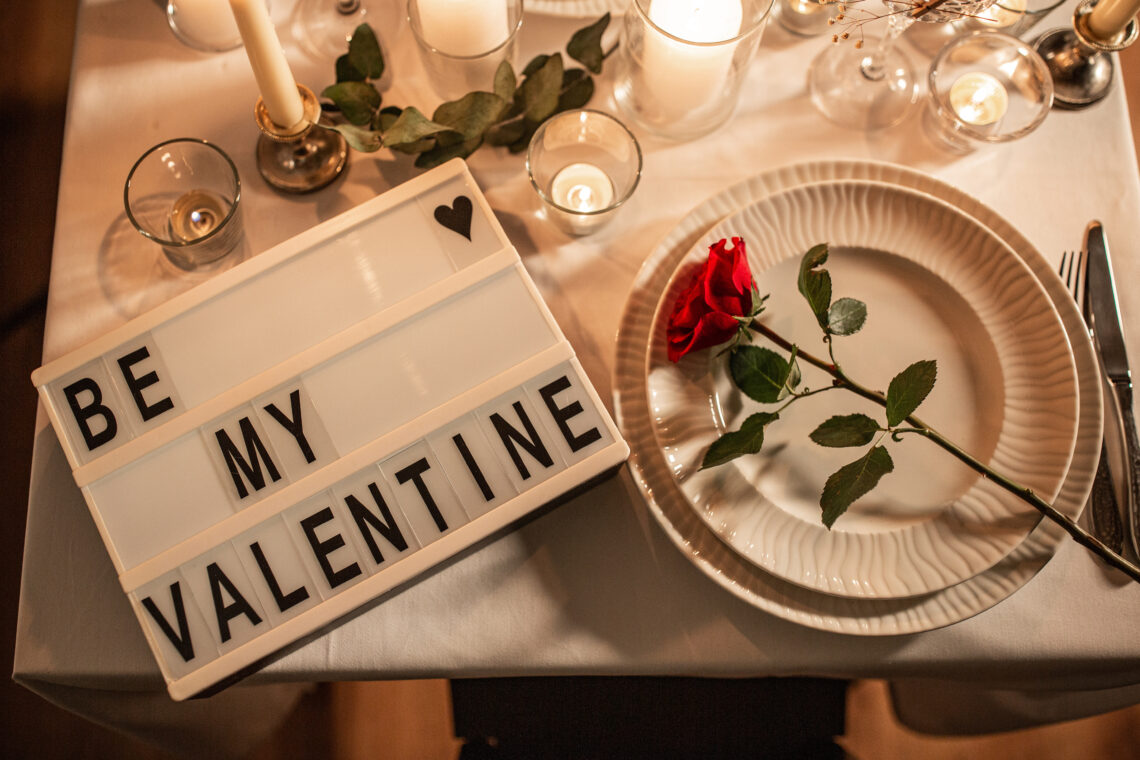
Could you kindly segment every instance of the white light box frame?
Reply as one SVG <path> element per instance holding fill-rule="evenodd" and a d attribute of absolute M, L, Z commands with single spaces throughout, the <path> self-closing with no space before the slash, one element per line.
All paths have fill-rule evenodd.
<path fill-rule="evenodd" d="M 282 650 L 535 511 L 614 470 L 628 457 L 628 448 L 470 174 L 459 160 L 439 167 L 251 259 L 34 372 L 32 377 L 173 699 L 183 699 L 222 687 Z"/>

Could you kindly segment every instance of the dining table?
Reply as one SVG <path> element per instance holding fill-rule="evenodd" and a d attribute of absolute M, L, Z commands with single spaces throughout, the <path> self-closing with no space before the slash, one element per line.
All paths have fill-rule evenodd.
<path fill-rule="evenodd" d="M 894 127 L 869 132 L 832 124 L 811 103 L 807 70 L 831 36 L 799 37 L 769 19 L 731 118 L 704 137 L 679 142 L 630 124 L 645 159 L 638 188 L 608 225 L 584 237 L 569 236 L 544 217 L 521 156 L 486 144 L 467 159 L 468 167 L 599 394 L 630 436 L 631 465 L 551 511 L 445 564 L 211 697 L 175 703 L 170 696 L 43 407 L 36 422 L 13 678 L 55 705 L 168 748 L 213 756 L 240 756 L 273 730 L 312 682 L 504 676 L 693 676 L 722 678 L 801 676 L 888 680 L 899 720 L 917 730 L 948 735 L 997 731 L 1081 717 L 1140 702 L 1140 587 L 1064 536 L 1029 558 L 1015 584 L 964 588 L 955 609 L 835 620 L 772 591 L 739 589 L 664 520 L 647 478 L 647 441 L 629 412 L 630 365 L 621 358 L 635 312 L 670 251 L 685 249 L 722 218 L 796 177 L 860 176 L 944 193 L 1037 256 L 1037 278 L 1054 277 L 1064 251 L 1081 250 L 1087 222 L 1098 218 L 1107 230 L 1129 354 L 1140 355 L 1140 181 L 1120 67 L 1107 97 L 1085 109 L 1052 110 L 1039 128 L 1019 140 L 953 153 L 930 139 L 921 104 Z M 352 152 L 343 176 L 312 194 L 279 193 L 260 179 L 256 163 L 255 81 L 243 49 L 207 53 L 182 44 L 171 32 L 161 3 L 134 0 L 80 1 L 65 129 L 43 353 L 48 363 L 207 280 L 219 270 L 185 273 L 164 262 L 160 249 L 132 229 L 123 207 L 123 183 L 136 157 L 164 139 L 202 137 L 230 154 L 241 178 L 244 240 L 225 266 L 241 263 L 418 175 L 412 157 L 390 151 Z M 439 103 L 418 56 L 401 0 L 364 0 L 385 54 L 384 103 L 432 111 Z M 624 3 L 601 0 L 527 0 L 516 63 L 563 48 L 572 33 L 612 7 L 614 37 Z M 293 0 L 272 0 L 271 16 L 294 75 L 317 93 L 335 81 L 334 59 L 307 51 Z M 613 96 L 615 63 L 607 59 L 589 107 L 625 118 Z M 917 34 L 907 35 L 899 47 L 923 73 L 933 53 Z M 1074 2 L 1056 9 L 1033 32 L 1070 24 Z M 1078 455 L 1095 456 L 1100 436 L 1077 436 Z M 1068 324 L 1070 341 L 1088 344 L 1078 325 Z M 1052 300 L 1069 297 L 1052 279 Z"/>

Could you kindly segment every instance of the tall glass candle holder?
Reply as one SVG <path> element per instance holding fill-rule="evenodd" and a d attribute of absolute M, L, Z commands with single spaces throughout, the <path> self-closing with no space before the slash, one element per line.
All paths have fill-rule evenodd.
<path fill-rule="evenodd" d="M 408 20 L 425 70 L 433 88 L 442 99 L 453 100 L 475 90 L 489 91 L 493 85 L 495 72 L 502 61 L 514 61 L 518 34 L 523 19 L 523 0 L 408 0 L 407 7 Z"/>
<path fill-rule="evenodd" d="M 623 20 L 615 98 L 628 118 L 656 135 L 676 139 L 692 139 L 713 131 L 730 117 L 736 105 L 740 88 L 761 38 L 764 25 L 772 9 L 773 0 L 721 0 L 707 3 L 696 0 L 633 0 Z"/>
<path fill-rule="evenodd" d="M 561 230 L 573 235 L 584 235 L 596 231 L 612 219 L 620 206 L 631 197 L 639 182 L 642 164 L 642 154 L 636 138 L 621 122 L 605 113 L 582 108 L 551 117 L 538 128 L 529 145 L 526 164 L 529 178 L 542 203 L 542 213 Z"/>

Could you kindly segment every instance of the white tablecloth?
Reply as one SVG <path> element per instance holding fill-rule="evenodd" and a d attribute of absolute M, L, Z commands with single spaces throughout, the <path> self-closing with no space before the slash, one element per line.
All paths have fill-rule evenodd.
<path fill-rule="evenodd" d="M 171 703 L 50 426 L 42 415 L 36 434 L 15 669 L 17 680 L 68 708 L 170 745 L 223 746 L 237 755 L 271 727 L 289 703 L 292 686 L 258 701 L 239 689 L 318 680 L 542 674 L 812 675 L 893 678 L 916 723 L 937 731 L 995 727 L 979 701 L 955 719 L 944 703 L 918 709 L 941 681 L 954 682 L 962 699 L 1031 690 L 1057 708 L 1041 714 L 1054 720 L 1140 700 L 1140 588 L 1106 572 L 1086 551 L 1067 540 L 1041 573 L 1007 600 L 971 619 L 937 631 L 896 637 L 847 637 L 803 628 L 755 609 L 709 581 L 665 538 L 626 472 L 558 509 L 430 576 L 272 664 L 216 699 L 181 706 Z M 616 328 L 633 278 L 651 249 L 694 205 L 735 182 L 783 164 L 831 157 L 899 162 L 938 176 L 987 202 L 1057 262 L 1063 249 L 1079 249 L 1086 221 L 1097 217 L 1106 224 L 1120 282 L 1140 279 L 1140 190 L 1124 95 L 1118 81 L 1107 100 L 1081 112 L 1054 111 L 1038 131 L 1017 143 L 964 156 L 946 154 L 925 141 L 918 118 L 871 135 L 832 126 L 817 113 L 806 94 L 806 66 L 826 40 L 793 38 L 771 23 L 749 74 L 735 118 L 714 134 L 693 142 L 671 143 L 638 132 L 646 155 L 642 185 L 613 225 L 586 239 L 569 239 L 535 216 L 536 204 L 521 158 L 487 146 L 470 159 L 470 167 L 603 398 L 610 399 Z M 44 351 L 45 361 L 59 356 L 202 280 L 176 274 L 159 264 L 159 251 L 129 228 L 122 206 L 121 186 L 134 159 L 159 140 L 190 135 L 215 141 L 233 157 L 243 180 L 245 256 L 254 255 L 415 175 L 407 156 L 354 154 L 345 178 L 312 196 L 277 195 L 260 180 L 254 162 L 256 88 L 243 50 L 205 55 L 176 42 L 156 5 L 135 0 L 87 0 L 82 4 L 67 124 Z M 383 6 L 377 24 L 394 74 L 384 102 L 431 110 L 438 101 L 427 86 L 406 24 L 382 22 L 399 15 Z M 272 9 L 297 78 L 317 90 L 333 81 L 333 61 L 307 58 L 289 32 L 290 0 L 273 0 Z M 560 47 L 581 21 L 531 15 L 524 24 L 520 62 Z M 1129 287 L 1121 292 L 1131 355 L 1140 357 L 1140 293 Z M 591 106 L 612 111 L 611 65 Z"/>

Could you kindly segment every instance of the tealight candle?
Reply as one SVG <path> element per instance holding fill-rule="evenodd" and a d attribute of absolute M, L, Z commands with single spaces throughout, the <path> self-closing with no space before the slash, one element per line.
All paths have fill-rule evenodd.
<path fill-rule="evenodd" d="M 977 19 L 980 24 L 988 28 L 1003 29 L 1014 25 L 1023 17 L 1027 10 L 1027 0 L 999 0 L 995 4 L 977 13 Z"/>
<path fill-rule="evenodd" d="M 269 16 L 264 0 L 229 0 L 230 5 L 257 83 L 261 96 L 270 118 L 276 125 L 288 129 L 300 124 L 304 115 L 304 108 L 293 76 Z"/>
<path fill-rule="evenodd" d="M 779 14 L 778 19 L 781 26 L 794 33 L 805 36 L 820 34 L 829 29 L 828 21 L 833 17 L 839 3 L 830 3 L 825 5 L 819 0 L 779 0 Z"/>
<path fill-rule="evenodd" d="M 644 45 L 644 76 L 662 114 L 667 117 L 679 117 L 718 100 L 731 66 L 736 45 L 706 45 L 730 40 L 739 35 L 743 18 L 743 8 L 740 0 L 654 0 L 648 11 L 648 18 L 658 29 L 647 29 Z M 672 39 L 661 31 L 678 38 Z"/>
<path fill-rule="evenodd" d="M 580 162 L 571 164 L 560 170 L 553 179 L 550 194 L 555 203 L 567 209 L 579 212 L 591 212 L 608 208 L 614 197 L 613 184 L 608 175 L 598 167 L 589 163 Z"/>
<path fill-rule="evenodd" d="M 1008 92 L 997 78 L 985 72 L 976 71 L 963 74 L 953 82 L 949 94 L 949 101 L 954 111 L 962 121 L 975 126 L 983 126 L 993 124 L 1002 119 L 1008 109 Z"/>
<path fill-rule="evenodd" d="M 1099 40 L 1108 41 L 1124 31 L 1128 24 L 1140 10 L 1140 0 L 1100 0 L 1090 13 L 1087 19 L 1088 28 Z"/>
<path fill-rule="evenodd" d="M 479 56 L 496 48 L 508 39 L 510 32 L 507 3 L 502 0 L 412 0 L 418 4 L 419 18 L 424 40 L 435 49 L 450 56 L 463 57 Z"/>

